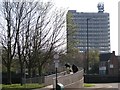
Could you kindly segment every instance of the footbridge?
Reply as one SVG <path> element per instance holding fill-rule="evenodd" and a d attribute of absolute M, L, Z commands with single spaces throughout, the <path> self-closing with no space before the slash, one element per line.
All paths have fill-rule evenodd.
<path fill-rule="evenodd" d="M 64 88 L 68 89 L 67 88 L 71 89 L 76 88 L 77 89 L 78 88 L 82 88 L 83 86 L 84 79 L 83 74 L 83 70 L 81 70 L 75 73 L 70 74 L 66 74 L 66 72 L 64 72 L 58 73 L 58 78 L 57 76 L 58 83 L 61 83 L 64 87 Z M 46 76 L 45 77 L 45 83 L 44 83 L 46 87 L 45 87 L 41 89 L 35 89 L 38 90 L 53 90 L 53 88 L 57 87 L 55 86 L 56 84 L 55 85 L 56 81 L 55 74 L 52 75 Z"/>

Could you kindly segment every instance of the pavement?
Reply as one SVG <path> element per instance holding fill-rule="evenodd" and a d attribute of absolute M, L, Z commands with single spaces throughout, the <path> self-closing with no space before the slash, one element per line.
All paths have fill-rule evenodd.
<path fill-rule="evenodd" d="M 98 89 L 101 88 L 100 90 L 104 88 L 106 88 L 108 90 L 107 88 L 109 88 L 109 90 L 111 90 L 112 89 L 112 90 L 116 90 L 114 88 L 119 88 L 118 90 L 120 90 L 120 83 L 98 83 L 97 85 L 96 83 L 92 83 L 93 85 L 96 85 L 92 87 L 83 87 L 87 89 L 81 89 L 81 90 L 88 90 L 89 88 L 93 88 L 94 89 L 94 88 L 98 88 Z M 51 90 L 53 88 L 53 85 L 50 85 L 40 89 L 33 89 L 33 90 Z M 97 89 L 95 89 L 95 90 L 97 90 Z M 88 89 L 87 88 L 88 88 Z M 112 88 L 113 88 L 113 89 Z M 91 90 L 91 89 L 90 89 Z"/>
<path fill-rule="evenodd" d="M 120 83 L 101 83 L 95 84 L 97 83 L 91 83 L 96 86 L 90 87 L 87 88 L 118 88 L 119 87 L 120 89 Z"/>
<path fill-rule="evenodd" d="M 50 85 L 39 89 L 31 89 L 34 90 L 52 90 L 53 86 L 54 85 Z"/>

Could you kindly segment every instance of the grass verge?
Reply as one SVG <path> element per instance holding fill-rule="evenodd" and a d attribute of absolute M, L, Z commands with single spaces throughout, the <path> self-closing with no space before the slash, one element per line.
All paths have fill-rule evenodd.
<path fill-rule="evenodd" d="M 2 85 L 2 90 L 28 90 L 40 88 L 44 87 L 44 85 L 42 84 L 25 84 L 21 86 L 20 84 L 12 84 L 10 85 Z"/>
<path fill-rule="evenodd" d="M 92 84 L 86 84 L 85 82 L 84 87 L 94 87 L 96 85 Z"/>

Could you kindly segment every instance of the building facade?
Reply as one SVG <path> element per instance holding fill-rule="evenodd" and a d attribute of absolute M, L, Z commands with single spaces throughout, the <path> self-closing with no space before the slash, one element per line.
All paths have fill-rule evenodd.
<path fill-rule="evenodd" d="M 120 76 L 120 56 L 116 56 L 115 53 L 115 51 L 111 52 L 113 53 L 104 53 L 100 54 L 100 58 L 99 67 L 99 74 L 102 75 L 116 76 Z"/>
<path fill-rule="evenodd" d="M 87 50 L 87 46 L 90 49 L 96 49 L 102 53 L 106 53 L 110 52 L 110 28 L 109 17 L 109 13 L 104 13 L 104 11 L 102 7 L 101 9 L 99 4 L 98 7 L 98 12 L 94 13 L 90 12 L 78 12 L 75 10 L 69 10 L 67 14 L 71 14 L 72 17 L 71 18 L 72 21 L 76 27 L 75 28 L 75 33 L 73 33 L 72 39 L 68 35 L 67 41 L 68 39 L 68 43 L 71 40 L 76 40 L 79 42 L 74 46 L 77 47 L 81 52 L 85 52 Z M 67 30 L 67 32 L 68 34 L 70 30 Z M 67 23 L 68 25 L 68 22 Z"/>

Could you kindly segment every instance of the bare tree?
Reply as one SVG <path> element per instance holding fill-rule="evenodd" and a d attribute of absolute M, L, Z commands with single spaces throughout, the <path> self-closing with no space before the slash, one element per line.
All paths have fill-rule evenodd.
<path fill-rule="evenodd" d="M 28 68 L 29 77 L 31 77 L 32 70 L 38 68 L 39 75 L 41 76 L 42 69 L 46 64 L 47 63 L 52 60 L 53 55 L 55 51 L 56 50 L 61 49 L 59 48 L 65 44 L 65 19 L 65 17 L 66 11 L 61 9 L 62 10 L 58 10 L 54 8 L 53 9 L 53 4 L 50 2 L 42 3 L 44 2 L 26 2 L 20 1 L 22 2 L 3 2 L 3 9 L 2 7 L 3 18 L 4 22 L 1 22 L 1 28 L 3 31 L 2 39 L 1 42 L 4 49 L 4 54 L 8 53 L 7 54 L 7 58 L 3 56 L 3 61 L 5 65 L 7 68 L 8 75 L 8 79 L 9 85 L 11 82 L 11 73 L 10 75 L 11 69 L 11 64 L 13 61 L 13 57 L 17 57 L 19 60 L 20 67 L 21 73 L 21 82 L 22 80 L 23 76 L 23 70 L 24 64 L 26 64 L 26 68 Z M 16 52 L 16 56 L 14 56 L 15 54 Z M 22 86 L 22 82 L 21 83 Z"/>
<path fill-rule="evenodd" d="M 20 65 L 21 69 L 20 67 L 21 73 L 21 86 L 22 84 L 23 72 L 24 64 L 26 61 L 26 56 L 24 52 L 25 52 L 25 46 L 26 46 L 24 40 L 25 42 L 24 36 L 25 38 L 24 34 L 25 30 L 26 26 L 25 28 L 26 24 L 25 25 L 26 21 L 26 18 L 28 23 L 31 21 L 28 19 L 27 19 L 30 14 L 33 13 L 33 14 L 36 12 L 33 12 L 37 5 L 37 2 L 33 4 L 31 3 L 33 2 L 15 2 L 15 4 L 14 2 L 15 6 L 19 6 L 16 8 L 16 10 L 18 13 L 16 15 L 17 20 L 16 18 L 17 21 L 15 22 L 18 22 L 17 33 L 18 31 L 17 40 L 17 48 L 19 60 Z M 29 36 L 28 32 L 30 31 L 26 31 L 26 43 L 27 41 Z M 28 49 L 29 45 L 27 43 L 27 47 Z M 26 48 L 26 52 L 27 50 Z"/>
<path fill-rule="evenodd" d="M 5 21 L 3 22 L 1 22 L 1 26 L 3 30 L 3 36 L 1 42 L 4 49 L 4 52 L 8 53 L 7 54 L 7 58 L 3 56 L 3 62 L 4 64 L 7 68 L 8 80 L 8 84 L 11 84 L 11 66 L 15 52 L 18 54 L 19 62 L 20 62 L 21 72 L 21 77 L 22 79 L 23 69 L 23 62 L 24 62 L 21 56 L 22 52 L 24 52 L 24 48 L 23 50 L 20 46 L 22 45 L 20 41 L 21 37 L 20 38 L 21 33 L 21 29 L 22 31 L 24 27 L 24 20 L 27 16 L 36 6 L 36 4 L 34 4 L 34 6 L 32 6 L 30 1 L 29 3 L 23 2 L 3 2 L 3 9 L 2 7 L 3 18 L 1 18 Z M 7 43 L 6 41 L 7 39 Z"/>
<path fill-rule="evenodd" d="M 4 21 L 3 22 L 5 23 L 0 25 L 5 28 L 1 28 L 4 30 L 4 34 L 2 38 L 2 42 L 1 42 L 5 53 L 6 52 L 7 53 L 7 57 L 5 59 L 3 56 L 3 62 L 7 68 L 7 79 L 8 77 L 7 81 L 8 79 L 8 84 L 11 84 L 11 66 L 12 60 L 14 56 L 16 47 L 16 42 L 17 44 L 16 39 L 15 35 L 17 35 L 13 32 L 15 31 L 13 24 L 14 22 L 13 21 L 14 15 L 12 15 L 13 10 L 12 9 L 12 4 L 9 3 L 11 2 L 3 2 L 3 6 L 2 11 L 4 17 Z"/>
<path fill-rule="evenodd" d="M 53 6 L 50 2 L 46 2 L 48 3 L 38 3 L 41 5 L 38 5 L 36 14 L 34 15 L 36 16 L 32 16 L 31 20 L 32 22 L 28 24 L 31 27 L 28 27 L 29 33 L 31 35 L 28 35 L 30 40 L 29 45 L 30 46 L 31 46 L 27 52 L 29 52 L 28 54 L 28 58 L 30 58 L 26 61 L 27 65 L 30 78 L 31 77 L 30 73 L 32 68 L 37 65 L 38 66 L 38 70 L 40 77 L 41 75 L 42 69 L 45 64 L 49 62 L 49 60 L 51 60 L 54 53 L 52 52 L 56 50 L 55 49 L 59 48 L 63 45 L 65 44 L 65 31 L 63 31 L 63 29 L 65 25 L 65 11 L 61 10 L 59 11 L 55 10 L 54 12 L 51 12 L 51 10 Z M 30 24 L 32 24 L 33 27 L 32 28 Z M 34 18 L 35 17 L 34 21 L 32 18 Z M 34 23 L 34 24 L 32 23 L 33 21 Z"/>

